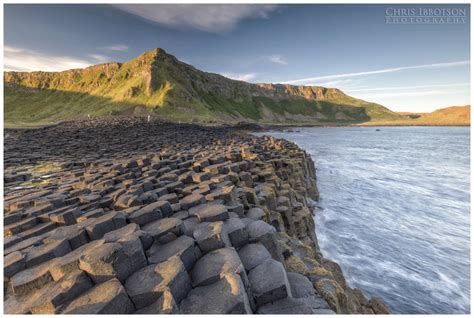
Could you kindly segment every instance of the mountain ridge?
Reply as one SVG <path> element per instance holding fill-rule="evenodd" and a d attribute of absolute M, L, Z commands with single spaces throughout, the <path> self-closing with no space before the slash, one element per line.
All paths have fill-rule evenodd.
<path fill-rule="evenodd" d="M 317 86 L 297 86 L 285 84 L 251 83 L 230 79 L 218 74 L 201 71 L 190 65 L 180 61 L 174 56 L 158 47 L 124 63 L 115 62 L 93 65 L 83 69 L 75 69 L 58 72 L 4 72 L 5 94 L 5 123 L 28 123 L 64 120 L 88 115 L 99 116 L 120 114 L 149 113 L 172 120 L 207 122 L 249 122 L 279 124 L 358 124 L 374 122 L 403 120 L 404 116 L 396 113 L 381 105 L 364 101 L 347 95 L 337 88 L 328 88 Z"/>

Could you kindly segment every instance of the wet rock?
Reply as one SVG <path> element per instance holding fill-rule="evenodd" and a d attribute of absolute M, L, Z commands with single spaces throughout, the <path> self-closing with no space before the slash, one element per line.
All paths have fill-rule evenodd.
<path fill-rule="evenodd" d="M 378 298 L 373 298 L 369 301 L 369 305 L 373 310 L 375 314 L 390 314 L 390 308 L 386 305 L 382 299 Z"/>

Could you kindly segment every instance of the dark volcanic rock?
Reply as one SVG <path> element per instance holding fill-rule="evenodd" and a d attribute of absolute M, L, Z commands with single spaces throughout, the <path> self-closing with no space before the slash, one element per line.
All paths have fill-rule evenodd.
<path fill-rule="evenodd" d="M 4 146 L 4 269 L 5 313 L 148 314 L 170 313 L 225 314 L 269 313 L 273 314 L 386 313 L 390 310 L 380 299 L 367 300 L 360 290 L 349 288 L 338 265 L 323 258 L 317 244 L 310 198 L 318 199 L 314 165 L 310 157 L 293 143 L 268 137 L 257 137 L 242 133 L 231 127 L 211 127 L 163 122 L 155 119 L 110 117 L 101 119 L 76 120 L 38 129 L 7 130 Z"/>

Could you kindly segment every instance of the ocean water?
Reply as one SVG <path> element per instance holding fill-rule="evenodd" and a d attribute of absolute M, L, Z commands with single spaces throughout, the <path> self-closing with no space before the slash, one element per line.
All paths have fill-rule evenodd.
<path fill-rule="evenodd" d="M 324 256 L 339 263 L 350 286 L 361 288 L 367 296 L 381 296 L 389 305 L 394 313 L 425 313 L 448 314 L 470 312 L 470 127 L 378 127 L 351 127 L 347 128 L 295 128 L 291 131 L 262 133 L 295 142 L 312 156 L 317 168 L 318 186 L 321 196 L 315 219 L 319 244 Z"/>

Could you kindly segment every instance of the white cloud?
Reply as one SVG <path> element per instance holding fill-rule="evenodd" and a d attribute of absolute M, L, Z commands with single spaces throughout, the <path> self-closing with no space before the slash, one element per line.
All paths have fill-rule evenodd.
<path fill-rule="evenodd" d="M 36 51 L 19 48 L 4 46 L 4 65 L 5 71 L 23 71 L 27 72 L 34 71 L 60 71 L 77 68 L 84 68 L 93 64 L 95 62 L 64 56 L 56 56 L 44 54 Z"/>
<path fill-rule="evenodd" d="M 331 75 L 315 77 L 299 79 L 281 82 L 284 83 L 289 84 L 320 80 L 341 78 L 356 77 L 378 74 L 385 73 L 389 73 L 417 69 L 428 69 L 445 68 L 459 66 L 469 65 L 470 61 L 461 61 L 444 63 L 440 63 L 420 65 L 412 66 L 391 68 L 379 70 L 362 72 Z"/>
<path fill-rule="evenodd" d="M 123 52 L 128 51 L 129 47 L 127 45 L 121 44 L 117 44 L 109 46 L 101 47 L 96 48 L 100 50 L 113 51 L 119 51 Z"/>
<path fill-rule="evenodd" d="M 110 57 L 98 54 L 89 54 L 88 56 L 96 61 L 96 63 L 106 63 L 111 62 L 112 59 Z"/>
<path fill-rule="evenodd" d="M 273 63 L 283 65 L 287 65 L 288 63 L 286 59 L 281 55 L 273 55 L 268 57 L 268 60 Z"/>
<path fill-rule="evenodd" d="M 177 28 L 191 28 L 214 33 L 218 33 L 231 30 L 242 20 L 248 18 L 268 18 L 268 14 L 276 9 L 278 5 L 272 4 L 114 4 L 113 6 L 119 9 L 141 17 L 150 21 Z"/>
<path fill-rule="evenodd" d="M 224 77 L 230 78 L 235 80 L 244 81 L 249 81 L 253 79 L 258 75 L 254 73 L 221 73 L 221 75 L 226 76 Z"/>

